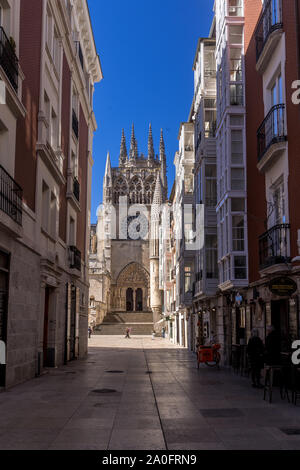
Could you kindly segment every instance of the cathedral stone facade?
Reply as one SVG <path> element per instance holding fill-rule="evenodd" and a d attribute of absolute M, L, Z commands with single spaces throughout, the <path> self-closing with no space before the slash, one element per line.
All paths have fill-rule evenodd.
<path fill-rule="evenodd" d="M 158 331 L 162 307 L 162 293 L 159 288 L 159 235 L 158 230 L 161 204 L 167 200 L 166 154 L 162 130 L 160 139 L 159 156 L 155 155 L 151 125 L 150 124 L 148 142 L 148 156 L 139 153 L 133 125 L 129 155 L 127 151 L 125 134 L 123 129 L 122 134 L 119 161 L 119 166 L 115 168 L 111 167 L 110 155 L 108 153 L 103 186 L 103 202 L 98 211 L 98 224 L 91 232 L 90 257 L 90 275 L 93 281 L 90 288 L 90 308 L 94 310 L 99 306 L 106 306 L 107 314 L 114 315 L 127 313 L 152 312 L 154 327 Z M 101 322 L 100 316 L 94 323 Z M 107 287 L 103 291 L 103 283 Z"/>

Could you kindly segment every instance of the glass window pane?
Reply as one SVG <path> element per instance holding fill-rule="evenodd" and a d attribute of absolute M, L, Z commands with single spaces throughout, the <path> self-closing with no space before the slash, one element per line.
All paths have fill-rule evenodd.
<path fill-rule="evenodd" d="M 233 211 L 231 212 L 243 212 L 245 209 L 245 200 L 242 198 L 232 198 L 231 202 L 232 206 L 231 210 Z"/>
<path fill-rule="evenodd" d="M 244 170 L 245 169 L 239 168 L 232 168 L 231 171 L 231 189 L 234 190 L 243 190 L 245 189 Z"/>
<path fill-rule="evenodd" d="M 245 279 L 247 278 L 246 261 L 246 257 L 244 256 L 235 256 L 234 259 L 234 269 L 235 279 Z"/>

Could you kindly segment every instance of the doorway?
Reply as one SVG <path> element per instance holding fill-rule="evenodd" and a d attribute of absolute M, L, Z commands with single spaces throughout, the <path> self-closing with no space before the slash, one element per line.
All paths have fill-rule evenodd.
<path fill-rule="evenodd" d="M 281 351 L 286 352 L 284 351 L 289 351 L 290 346 L 289 341 L 289 324 L 288 320 L 289 314 L 289 301 L 285 299 L 281 300 L 271 302 L 271 321 L 277 333 L 280 337 Z"/>
<path fill-rule="evenodd" d="M 9 274 L 9 255 L 0 251 L 0 341 L 4 342 L 5 347 L 7 343 L 7 327 L 8 305 L 8 296 Z M 0 364 L 0 387 L 5 387 L 6 377 L 6 364 Z M 6 352 L 4 349 L 4 354 Z"/>
<path fill-rule="evenodd" d="M 141 312 L 143 311 L 143 292 L 141 288 L 140 288 L 136 290 L 136 311 Z"/>
<path fill-rule="evenodd" d="M 50 288 L 47 286 L 45 289 L 45 293 L 44 314 L 44 321 L 43 342 L 43 366 L 46 367 L 47 365 L 48 340 L 49 319 L 49 304 L 50 292 Z"/>
<path fill-rule="evenodd" d="M 76 339 L 76 287 L 72 284 L 71 291 L 71 305 L 70 326 L 70 360 L 71 360 L 75 359 L 76 355 L 75 347 Z"/>
<path fill-rule="evenodd" d="M 128 312 L 132 312 L 133 310 L 133 289 L 129 288 L 128 288 L 126 292 L 126 311 Z"/>
<path fill-rule="evenodd" d="M 245 344 L 246 336 L 246 331 L 245 326 L 246 328 L 245 319 L 245 308 L 243 307 L 236 307 L 236 344 Z"/>

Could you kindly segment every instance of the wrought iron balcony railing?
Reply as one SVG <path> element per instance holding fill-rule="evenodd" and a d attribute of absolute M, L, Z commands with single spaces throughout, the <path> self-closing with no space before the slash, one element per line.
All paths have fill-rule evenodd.
<path fill-rule="evenodd" d="M 271 33 L 283 27 L 282 18 L 282 0 L 268 0 L 265 5 L 263 11 L 262 15 L 258 24 L 255 35 L 256 37 L 256 57 L 258 61 L 263 51 L 265 45 Z"/>
<path fill-rule="evenodd" d="M 258 148 L 258 160 L 259 162 L 271 145 L 275 143 L 286 141 L 284 116 L 285 110 L 285 104 L 279 104 L 274 106 L 273 106 L 266 117 L 258 130 L 257 134 Z"/>
<path fill-rule="evenodd" d="M 74 246 L 69 246 L 70 262 L 70 268 L 72 269 L 76 269 L 80 271 L 81 271 L 81 252 Z"/>
<path fill-rule="evenodd" d="M 0 63 L 11 84 L 17 93 L 18 89 L 18 80 L 19 70 L 18 59 L 15 53 L 14 48 L 11 43 L 4 30 L 3 27 L 0 27 Z"/>
<path fill-rule="evenodd" d="M 79 123 L 78 118 L 73 108 L 72 117 L 72 128 L 77 139 L 78 139 L 79 135 Z"/>
<path fill-rule="evenodd" d="M 18 224 L 22 226 L 22 200 L 23 192 L 21 188 L 11 177 L 0 164 L 0 209 L 5 213 Z"/>
<path fill-rule="evenodd" d="M 77 178 L 75 177 L 74 176 L 73 183 L 73 193 L 78 202 L 80 201 L 80 184 Z"/>
<path fill-rule="evenodd" d="M 259 246 L 260 268 L 262 269 L 276 264 L 285 263 L 289 262 L 291 258 L 289 256 L 289 246 L 290 224 L 280 224 L 276 225 L 259 237 Z"/>

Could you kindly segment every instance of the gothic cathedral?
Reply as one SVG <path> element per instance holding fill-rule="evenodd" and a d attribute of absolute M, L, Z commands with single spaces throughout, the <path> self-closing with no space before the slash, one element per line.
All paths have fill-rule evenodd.
<path fill-rule="evenodd" d="M 158 331 L 162 307 L 162 293 L 159 287 L 159 237 L 158 230 L 161 204 L 167 201 L 168 190 L 167 186 L 165 146 L 162 130 L 160 140 L 159 157 L 155 155 L 151 125 L 150 124 L 148 142 L 148 156 L 139 153 L 133 125 L 132 129 L 130 150 L 128 155 L 124 130 L 122 134 L 118 168 L 111 167 L 110 155 L 108 153 L 103 186 L 103 203 L 98 210 L 98 222 L 96 226 L 92 226 L 91 235 L 90 258 L 90 299 L 94 299 L 98 306 L 98 313 L 94 323 L 101 323 L 103 318 L 107 316 L 129 313 L 152 313 L 154 329 Z"/>

